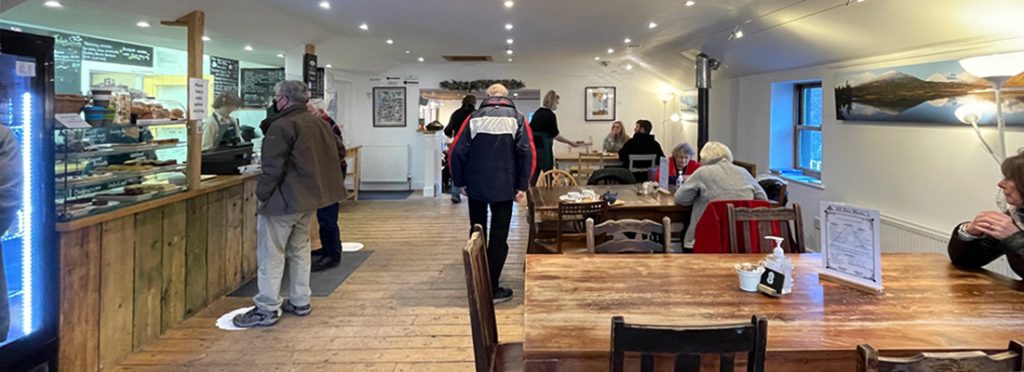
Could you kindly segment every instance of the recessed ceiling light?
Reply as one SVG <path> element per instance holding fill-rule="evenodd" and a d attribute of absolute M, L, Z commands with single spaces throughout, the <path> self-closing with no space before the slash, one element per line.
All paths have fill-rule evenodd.
<path fill-rule="evenodd" d="M 394 44 L 394 40 L 392 39 L 387 39 L 386 43 L 390 45 L 393 45 Z"/>
<path fill-rule="evenodd" d="M 511 62 L 514 60 L 512 58 L 508 58 L 507 61 L 507 62 Z"/>
<path fill-rule="evenodd" d="M 330 69 L 334 67 L 330 64 L 326 64 L 324 67 L 328 69 Z"/>
<path fill-rule="evenodd" d="M 519 93 L 513 93 L 513 97 L 519 97 Z"/>
<path fill-rule="evenodd" d="M 506 49 L 506 54 L 510 55 L 514 54 L 514 50 L 510 48 L 508 49 Z"/>
<path fill-rule="evenodd" d="M 596 61 L 600 61 L 600 57 L 594 57 L 595 62 Z"/>
<path fill-rule="evenodd" d="M 744 34 L 742 30 L 738 30 L 734 33 L 734 37 L 737 39 L 741 38 L 745 35 Z"/>
<path fill-rule="evenodd" d="M 366 23 L 362 23 L 359 27 L 360 29 L 365 31 L 369 29 L 368 25 Z"/>
<path fill-rule="evenodd" d="M 147 28 L 151 26 L 147 21 L 139 21 L 136 25 L 139 27 L 143 28 Z"/>
<path fill-rule="evenodd" d="M 331 7 L 331 3 L 325 0 L 319 3 L 319 7 L 323 8 L 324 9 L 330 9 Z"/>
<path fill-rule="evenodd" d="M 504 4 L 505 7 L 508 8 L 512 8 L 514 6 L 514 2 L 512 1 L 505 1 Z"/>
<path fill-rule="evenodd" d="M 210 39 L 209 37 L 204 35 L 203 37 L 202 35 L 202 40 L 206 42 L 211 41 L 211 37 Z"/>
<path fill-rule="evenodd" d="M 684 5 L 688 7 L 692 6 L 696 4 L 696 2 L 692 0 L 689 0 L 685 2 Z"/>
<path fill-rule="evenodd" d="M 417 60 L 420 62 L 424 62 L 425 59 L 423 57 L 419 57 Z"/>
<path fill-rule="evenodd" d="M 506 40 L 506 42 L 508 45 L 512 45 L 514 43 L 514 39 L 510 38 Z"/>
<path fill-rule="evenodd" d="M 624 39 L 624 43 L 627 44 L 631 43 L 633 41 L 628 37 Z"/>
<path fill-rule="evenodd" d="M 508 30 L 512 30 L 514 29 L 514 25 L 510 23 L 509 23 L 505 25 L 505 29 Z"/>
<path fill-rule="evenodd" d="M 245 45 L 244 48 L 245 51 L 252 51 L 255 49 L 250 45 Z"/>
<path fill-rule="evenodd" d="M 62 8 L 63 6 L 59 1 L 55 1 L 51 0 L 52 1 L 47 1 L 43 4 L 46 6 L 52 8 Z"/>
<path fill-rule="evenodd" d="M 277 54 L 276 56 L 279 58 L 285 58 L 285 55 L 281 53 Z"/>
<path fill-rule="evenodd" d="M 610 48 L 607 51 L 608 54 L 613 54 L 615 52 L 614 49 Z"/>
<path fill-rule="evenodd" d="M 404 52 L 404 53 L 408 55 L 409 54 L 411 54 L 411 51 L 407 50 Z"/>
<path fill-rule="evenodd" d="M 658 27 L 658 25 L 657 23 L 652 21 L 652 22 L 649 23 L 648 27 L 649 29 L 653 29 Z"/>
<path fill-rule="evenodd" d="M 627 71 L 630 70 L 631 70 L 635 67 L 631 64 L 627 64 L 625 67 Z"/>

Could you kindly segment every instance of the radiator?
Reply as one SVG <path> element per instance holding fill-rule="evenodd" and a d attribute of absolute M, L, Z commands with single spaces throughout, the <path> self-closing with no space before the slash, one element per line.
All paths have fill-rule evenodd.
<path fill-rule="evenodd" d="M 361 181 L 369 183 L 407 183 L 410 179 L 410 147 L 407 143 L 400 145 L 368 145 L 363 147 L 361 151 Z"/>
<path fill-rule="evenodd" d="M 922 252 L 946 254 L 947 246 L 951 231 L 939 231 L 904 220 L 883 214 L 880 234 L 883 252 Z M 986 266 L 987 269 L 1013 278 L 1018 278 L 1010 268 L 1004 257 Z"/>

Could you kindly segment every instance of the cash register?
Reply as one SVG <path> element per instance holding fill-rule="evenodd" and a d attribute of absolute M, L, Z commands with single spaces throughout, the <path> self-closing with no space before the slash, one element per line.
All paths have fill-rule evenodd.
<path fill-rule="evenodd" d="M 226 175 L 233 175 L 240 174 L 239 167 L 252 164 L 253 149 L 253 145 L 243 139 L 242 133 L 236 133 L 234 126 L 226 126 L 221 132 L 221 138 L 218 142 L 218 146 L 215 147 L 202 153 L 201 174 Z"/>

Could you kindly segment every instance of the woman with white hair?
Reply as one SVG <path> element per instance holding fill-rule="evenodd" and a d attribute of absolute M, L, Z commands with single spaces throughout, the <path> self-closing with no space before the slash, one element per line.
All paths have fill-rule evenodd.
<path fill-rule="evenodd" d="M 669 184 L 675 184 L 681 175 L 684 179 L 694 173 L 701 165 L 696 159 L 696 153 L 694 149 L 687 141 L 676 146 L 673 150 L 669 159 L 669 164 L 668 168 L 669 174 Z M 656 174 L 655 179 L 660 179 L 660 168 Z"/>
<path fill-rule="evenodd" d="M 712 141 L 705 145 L 700 154 L 704 164 L 694 172 L 677 191 L 675 195 L 676 203 L 683 206 L 692 206 L 691 220 L 684 239 L 684 247 L 689 250 L 694 247 L 695 228 L 707 207 L 711 202 L 719 200 L 768 200 L 765 192 L 749 172 L 742 168 L 733 164 L 733 156 L 730 149 L 726 145 L 719 142 Z"/>
<path fill-rule="evenodd" d="M 551 90 L 546 93 L 542 103 L 542 107 L 535 111 L 531 120 L 530 127 L 533 133 L 535 147 L 537 152 L 537 172 L 532 179 L 535 183 L 537 173 L 554 169 L 554 163 L 553 146 L 555 141 L 561 142 L 573 147 L 578 147 L 586 144 L 584 141 L 572 141 L 567 139 L 561 135 L 558 126 L 557 117 L 553 111 L 557 110 L 560 98 L 555 91 Z"/>

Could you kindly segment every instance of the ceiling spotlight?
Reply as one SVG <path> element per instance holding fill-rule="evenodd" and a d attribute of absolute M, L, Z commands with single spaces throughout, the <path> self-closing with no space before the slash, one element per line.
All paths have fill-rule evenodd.
<path fill-rule="evenodd" d="M 692 0 L 689 0 L 685 2 L 684 5 L 688 7 L 692 6 L 696 4 L 696 2 Z"/>
<path fill-rule="evenodd" d="M 507 62 L 511 62 L 514 60 L 512 58 L 508 58 L 507 61 Z"/>
<path fill-rule="evenodd" d="M 409 54 L 411 54 L 411 51 L 407 50 L 403 52 L 408 55 Z"/>
<path fill-rule="evenodd" d="M 608 54 L 613 54 L 615 52 L 614 49 L 610 48 L 607 51 Z"/>
<path fill-rule="evenodd" d="M 855 2 L 858 3 L 864 2 L 866 0 L 847 0 L 847 1 L 846 5 L 848 6 Z"/>
<path fill-rule="evenodd" d="M 508 45 L 512 45 L 514 43 L 514 39 L 510 38 L 506 40 L 506 42 Z"/>
<path fill-rule="evenodd" d="M 631 70 L 635 67 L 631 64 L 627 64 L 625 67 L 627 71 Z"/>
<path fill-rule="evenodd" d="M 394 40 L 392 39 L 388 39 L 386 42 L 387 44 L 392 45 L 394 44 Z"/>
<path fill-rule="evenodd" d="M 600 61 L 601 58 L 599 57 L 594 57 L 595 62 L 596 61 Z"/>
<path fill-rule="evenodd" d="M 504 4 L 505 7 L 508 8 L 512 8 L 514 6 L 514 2 L 512 1 L 505 1 Z"/>
<path fill-rule="evenodd" d="M 657 23 L 652 21 L 652 22 L 649 23 L 648 27 L 649 29 L 653 29 L 658 27 L 658 25 Z"/>
<path fill-rule="evenodd" d="M 147 28 L 151 26 L 147 21 L 139 21 L 136 25 L 139 27 L 143 28 Z"/>
<path fill-rule="evenodd" d="M 211 41 L 211 37 L 210 39 L 209 37 L 204 35 L 203 37 L 202 35 L 202 40 L 205 42 Z"/>
<path fill-rule="evenodd" d="M 513 93 L 513 97 L 519 97 L 519 93 L 517 92 L 515 93 Z"/>
<path fill-rule="evenodd" d="M 319 3 L 319 7 L 323 8 L 324 9 L 329 9 L 331 8 L 331 4 L 328 1 L 324 0 Z"/>
<path fill-rule="evenodd" d="M 417 60 L 420 62 L 424 62 L 426 60 L 422 57 L 419 57 Z"/>
<path fill-rule="evenodd" d="M 744 35 L 743 31 L 741 30 L 739 25 L 737 25 L 734 29 L 730 35 L 728 39 L 730 40 L 739 39 L 743 37 Z"/>
<path fill-rule="evenodd" d="M 514 50 L 510 48 L 506 49 L 506 54 L 508 55 L 512 55 L 514 54 Z"/>
<path fill-rule="evenodd" d="M 330 69 L 334 67 L 330 64 L 326 64 L 324 67 L 328 69 Z"/>
<path fill-rule="evenodd" d="M 358 27 L 362 30 L 367 31 L 369 28 L 367 24 L 365 23 L 363 23 Z"/>
<path fill-rule="evenodd" d="M 632 42 L 632 40 L 631 39 L 627 37 L 624 41 L 625 44 L 628 44 Z"/>
<path fill-rule="evenodd" d="M 250 45 L 245 45 L 244 48 L 245 51 L 252 51 L 255 49 Z"/>
<path fill-rule="evenodd" d="M 60 2 L 50 0 L 52 1 L 47 1 L 43 4 L 46 6 L 52 8 L 62 8 L 63 6 Z"/>
<path fill-rule="evenodd" d="M 285 55 L 281 53 L 277 54 L 276 56 L 279 58 L 285 58 Z"/>
<path fill-rule="evenodd" d="M 504 26 L 506 30 L 513 30 L 514 28 L 514 26 L 510 23 L 509 23 Z"/>

